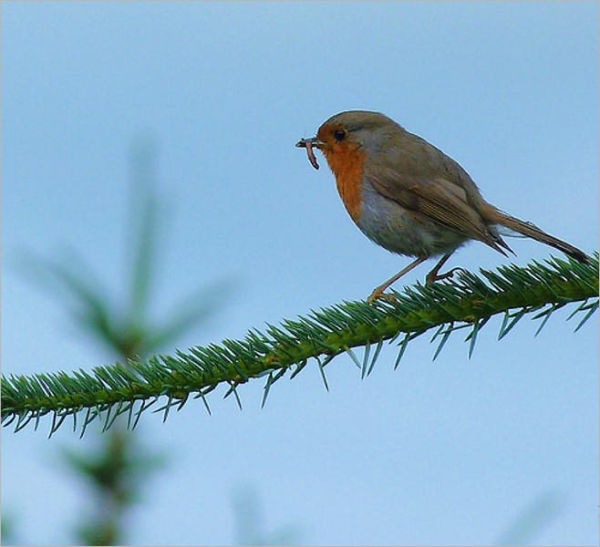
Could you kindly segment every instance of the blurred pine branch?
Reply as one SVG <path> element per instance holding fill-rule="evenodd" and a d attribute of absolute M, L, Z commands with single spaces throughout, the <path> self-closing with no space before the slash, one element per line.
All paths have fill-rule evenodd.
<path fill-rule="evenodd" d="M 114 298 L 97 280 L 107 277 L 103 271 L 95 272 L 86 266 L 83 257 L 72 250 L 69 256 L 47 259 L 27 253 L 21 256 L 21 270 L 39 285 L 46 286 L 59 295 L 61 304 L 67 303 L 77 326 L 106 348 L 119 360 L 120 366 L 127 369 L 129 360 L 146 356 L 165 347 L 172 346 L 180 335 L 203 322 L 223 307 L 224 296 L 229 292 L 227 283 L 200 288 L 177 303 L 170 315 L 161 314 L 161 322 L 151 320 L 151 308 L 158 295 L 155 285 L 160 264 L 159 234 L 164 232 L 165 216 L 159 208 L 165 197 L 159 195 L 156 164 L 157 150 L 152 141 L 137 141 L 132 151 L 125 252 L 127 276 L 123 295 Z M 77 475 L 88 487 L 83 505 L 91 508 L 75 518 L 76 543 L 83 545 L 116 545 L 125 543 L 127 535 L 126 519 L 133 505 L 139 502 L 144 488 L 148 486 L 152 472 L 165 463 L 164 458 L 147 446 L 143 446 L 140 438 L 127 428 L 127 421 L 119 417 L 107 435 L 98 435 L 93 447 L 79 446 L 62 450 L 67 469 Z"/>
<path fill-rule="evenodd" d="M 597 251 L 587 265 L 572 260 L 551 258 L 544 263 L 533 262 L 523 267 L 508 265 L 493 271 L 481 270 L 480 276 L 465 271 L 453 279 L 427 287 L 420 284 L 408 287 L 393 300 L 379 300 L 371 304 L 364 302 L 346 302 L 316 311 L 294 320 L 283 320 L 280 327 L 268 325 L 264 332 L 251 329 L 243 340 L 223 340 L 221 344 L 194 347 L 185 352 L 177 351 L 175 355 L 158 355 L 145 360 L 130 360 L 126 363 L 97 367 L 88 372 L 82 369 L 69 374 L 63 372 L 10 377 L 2 381 L 2 417 L 4 425 L 15 424 L 16 432 L 32 421 L 37 425 L 42 416 L 53 413 L 50 435 L 71 415 L 74 429 L 80 426 L 82 436 L 91 421 L 101 417 L 104 431 L 120 416 L 126 414 L 128 427 L 135 427 L 142 413 L 162 398 L 164 404 L 158 408 L 166 418 L 171 408 L 181 409 L 190 397 L 202 399 L 209 412 L 206 395 L 222 383 L 228 387 L 224 397 L 234 395 L 239 404 L 237 387 L 251 379 L 266 377 L 263 404 L 272 385 L 288 372 L 293 379 L 311 359 L 315 361 L 327 388 L 324 368 L 335 356 L 348 352 L 364 378 L 371 372 L 384 342 L 394 342 L 400 337 L 397 366 L 409 342 L 425 332 L 436 329 L 432 339 L 439 341 L 434 360 L 452 333 L 459 329 L 468 329 L 469 355 L 473 352 L 478 334 L 492 316 L 504 314 L 499 334 L 500 340 L 525 316 L 540 320 L 540 331 L 553 312 L 567 305 L 578 304 L 569 317 L 580 316 L 577 331 L 598 308 L 598 255 Z M 359 360 L 352 348 L 365 347 L 363 358 Z M 77 422 L 80 411 L 86 411 L 81 421 Z"/>

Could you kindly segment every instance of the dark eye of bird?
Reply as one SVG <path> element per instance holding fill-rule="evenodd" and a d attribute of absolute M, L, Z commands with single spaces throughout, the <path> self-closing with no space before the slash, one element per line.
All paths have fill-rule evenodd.
<path fill-rule="evenodd" d="M 338 142 L 343 140 L 344 139 L 346 135 L 346 131 L 343 129 L 336 129 L 333 134 L 334 137 Z"/>

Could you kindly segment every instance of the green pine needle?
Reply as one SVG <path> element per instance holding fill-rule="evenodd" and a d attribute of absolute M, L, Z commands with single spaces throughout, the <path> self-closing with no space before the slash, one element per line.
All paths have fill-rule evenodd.
<path fill-rule="evenodd" d="M 67 374 L 63 372 L 11 376 L 2 380 L 2 420 L 4 425 L 14 424 L 15 431 L 23 430 L 33 419 L 36 429 L 43 415 L 52 414 L 50 436 L 58 429 L 68 416 L 72 416 L 74 429 L 80 427 L 82 436 L 88 425 L 97 418 L 102 420 L 104 430 L 109 429 L 119 415 L 127 413 L 129 427 L 135 428 L 142 414 L 160 399 L 166 402 L 154 412 L 162 412 L 165 421 L 172 407 L 179 411 L 191 398 L 201 398 L 208 413 L 211 413 L 205 396 L 220 385 L 227 385 L 226 397 L 233 395 L 241 409 L 241 402 L 237 389 L 243 383 L 266 376 L 263 406 L 273 385 L 287 373 L 293 378 L 312 360 L 316 362 L 326 389 L 330 389 L 323 368 L 337 356 L 347 352 L 363 378 L 371 374 L 384 342 L 392 343 L 403 334 L 394 368 L 398 366 L 409 342 L 430 329 L 437 329 L 432 340 L 441 337 L 433 358 L 437 358 L 452 332 L 468 326 L 469 356 L 473 352 L 478 334 L 493 315 L 504 314 L 498 338 L 502 339 L 526 314 L 541 322 L 538 333 L 554 311 L 568 304 L 580 303 L 570 316 L 583 316 L 576 331 L 598 310 L 598 255 L 597 251 L 587 265 L 572 260 L 551 258 L 544 263 L 534 262 L 524 267 L 509 265 L 490 271 L 481 270 L 479 276 L 463 271 L 457 277 L 428 287 L 418 284 L 407 287 L 392 300 L 345 302 L 290 320 L 283 320 L 279 326 L 267 325 L 264 333 L 252 328 L 243 340 L 223 340 L 221 344 L 195 347 L 169 355 L 157 355 L 147 360 L 95 367 L 91 371 L 77 370 Z M 365 346 L 362 363 L 351 349 Z M 84 419 L 77 423 L 77 413 L 85 411 Z"/>

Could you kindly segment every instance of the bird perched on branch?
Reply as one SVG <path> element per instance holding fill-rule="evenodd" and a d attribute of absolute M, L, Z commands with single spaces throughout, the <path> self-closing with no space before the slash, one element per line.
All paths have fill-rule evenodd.
<path fill-rule="evenodd" d="M 413 261 L 395 275 L 374 289 L 367 300 L 372 301 L 382 296 L 387 288 L 402 276 L 431 257 L 442 257 L 425 278 L 428 284 L 451 276 L 455 269 L 442 274 L 438 272 L 455 250 L 469 240 L 478 240 L 505 255 L 512 251 L 498 230 L 503 227 L 556 248 L 578 261 L 585 262 L 589 259 L 583 251 L 545 232 L 530 222 L 523 221 L 503 212 L 485 200 L 473 180 L 459 164 L 422 138 L 409 132 L 390 118 L 380 113 L 368 111 L 347 111 L 332 116 L 320 126 L 315 137 L 301 139 L 295 146 L 306 148 L 310 163 L 318 170 L 318 165 L 313 148 L 319 149 L 324 155 L 336 179 L 337 189 L 350 216 L 363 233 L 377 244 L 394 253 L 416 257 Z"/>

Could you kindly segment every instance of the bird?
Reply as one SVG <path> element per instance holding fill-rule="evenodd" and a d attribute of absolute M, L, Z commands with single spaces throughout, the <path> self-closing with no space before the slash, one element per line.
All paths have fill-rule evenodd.
<path fill-rule="evenodd" d="M 440 270 L 455 251 L 468 241 L 477 240 L 506 256 L 513 252 L 501 235 L 518 235 L 528 237 L 553 247 L 584 264 L 590 258 L 578 248 L 547 233 L 530 222 L 521 220 L 502 211 L 485 200 L 471 177 L 458 163 L 421 137 L 408 131 L 383 113 L 361 110 L 350 110 L 333 115 L 322 124 L 314 137 L 300 139 L 295 146 L 306 149 L 309 161 L 315 169 L 319 168 L 313 149 L 318 149 L 324 156 L 335 178 L 338 192 L 351 219 L 370 240 L 393 253 L 413 257 L 413 261 L 373 290 L 366 300 L 370 302 L 382 297 L 394 297 L 384 292 L 398 279 L 430 258 L 441 257 L 425 278 L 426 285 L 452 276 L 459 267 L 440 275 Z"/>

